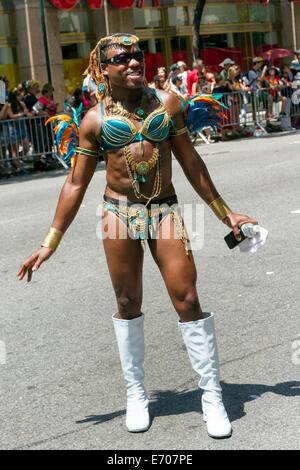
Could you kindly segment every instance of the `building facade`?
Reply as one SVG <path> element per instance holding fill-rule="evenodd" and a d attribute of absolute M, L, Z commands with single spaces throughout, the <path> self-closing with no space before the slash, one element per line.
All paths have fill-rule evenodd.
<path fill-rule="evenodd" d="M 79 0 L 71 10 L 60 10 L 49 0 L 0 0 L 0 75 L 7 75 L 12 86 L 23 80 L 34 78 L 44 83 L 49 81 L 48 69 L 55 91 L 55 99 L 62 104 L 67 94 L 72 93 L 76 87 L 81 87 L 83 72 L 87 66 L 90 52 L 100 37 L 115 32 L 130 32 L 138 35 L 146 55 L 147 80 L 152 80 L 158 66 L 165 66 L 168 70 L 170 65 L 178 60 L 184 60 L 190 67 L 192 62 L 192 26 L 196 2 L 184 0 L 160 0 L 160 6 L 154 6 L 153 0 L 144 0 L 142 7 L 118 8 L 112 5 L 111 0 L 103 0 L 101 8 L 91 9 L 87 0 Z M 300 47 L 300 3 L 287 0 L 271 0 L 267 3 L 261 3 L 257 0 L 248 1 L 244 0 L 231 1 L 217 0 L 207 0 L 203 13 L 200 31 L 202 42 L 201 57 L 210 68 L 215 71 L 219 70 L 218 65 L 225 57 L 232 57 L 245 71 L 249 68 L 252 57 L 260 55 L 266 50 L 277 47 L 286 48 L 292 51 Z M 44 19 L 48 49 L 48 58 L 45 51 L 43 24 L 41 17 L 41 2 L 44 6 Z"/>

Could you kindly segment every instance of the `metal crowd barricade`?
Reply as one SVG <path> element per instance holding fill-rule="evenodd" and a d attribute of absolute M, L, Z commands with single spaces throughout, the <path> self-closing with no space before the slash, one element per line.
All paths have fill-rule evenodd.
<path fill-rule="evenodd" d="M 224 109 L 223 112 L 226 116 L 223 120 L 223 128 L 234 127 L 238 127 L 241 125 L 247 125 L 249 119 L 247 116 L 247 106 L 249 106 L 249 101 L 248 92 L 244 91 L 243 92 L 239 92 L 223 93 L 221 100 L 225 106 L 229 109 Z"/>
<path fill-rule="evenodd" d="M 30 161 L 34 161 L 35 157 L 45 156 L 46 158 L 51 156 L 56 158 L 65 168 L 69 167 L 63 162 L 58 153 L 52 122 L 44 126 L 48 116 L 33 116 L 31 117 L 24 117 L 16 119 L 0 120 L 0 163 L 3 167 L 9 165 L 9 162 L 13 163 L 15 160 Z"/>
<path fill-rule="evenodd" d="M 250 128 L 257 135 L 267 135 L 270 131 L 289 130 L 296 128 L 300 128 L 300 82 L 299 89 L 293 89 L 290 85 L 276 91 L 270 88 L 260 88 L 255 91 L 239 91 L 228 93 L 222 93 L 221 100 L 228 109 L 223 110 L 226 117 L 222 122 L 223 134 L 229 130 L 234 131 L 238 129 L 245 129 Z M 208 145 L 210 142 L 207 136 L 208 132 L 206 127 L 196 134 Z M 192 136 L 194 143 L 197 137 L 194 132 Z"/>
<path fill-rule="evenodd" d="M 292 121 L 292 127 L 299 128 L 300 128 L 300 82 L 298 86 L 299 87 L 292 88 L 292 93 L 291 93 L 289 105 L 290 109 L 290 114 Z"/>
<path fill-rule="evenodd" d="M 267 133 L 262 125 L 265 118 L 265 112 L 263 104 L 260 107 L 261 100 L 254 91 L 248 91 L 245 90 L 228 93 L 223 93 L 221 101 L 228 107 L 224 111 L 226 118 L 223 119 L 222 125 L 225 130 L 229 128 L 233 129 L 243 127 L 251 127 L 258 128 L 267 134 Z"/>
<path fill-rule="evenodd" d="M 290 86 L 286 86 L 278 90 L 263 88 L 259 89 L 257 95 L 257 123 L 265 127 L 272 126 L 272 121 L 277 121 L 281 125 L 277 128 L 283 131 L 288 130 L 294 130 L 298 127 L 298 123 L 300 120 L 300 91 L 294 89 Z"/>
<path fill-rule="evenodd" d="M 223 113 L 226 117 L 223 118 L 221 122 L 224 130 L 223 132 L 230 129 L 234 131 L 236 129 L 241 128 L 239 127 L 253 126 L 256 121 L 256 111 L 255 106 L 253 109 L 253 104 L 252 93 L 247 91 L 236 91 L 234 92 L 226 93 L 222 93 L 220 101 L 227 107 L 223 109 Z M 206 128 L 197 133 L 202 139 L 206 143 L 211 143 L 205 134 L 207 133 Z M 194 136 L 194 141 L 196 140 L 196 136 Z M 217 91 L 215 95 L 218 95 Z"/>
<path fill-rule="evenodd" d="M 268 102 L 268 98 L 265 89 L 260 89 L 256 90 L 253 90 L 250 97 L 252 114 L 252 125 L 256 128 L 261 131 L 262 134 L 267 135 L 268 133 L 265 128 L 267 121 L 267 116 L 268 108 L 267 110 Z"/>

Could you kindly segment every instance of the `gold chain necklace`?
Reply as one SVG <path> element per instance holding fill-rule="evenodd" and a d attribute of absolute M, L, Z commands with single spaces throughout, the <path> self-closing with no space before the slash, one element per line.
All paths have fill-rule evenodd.
<path fill-rule="evenodd" d="M 124 147 L 124 152 L 127 171 L 136 197 L 138 199 L 143 198 L 147 200 L 145 207 L 149 204 L 151 200 L 155 198 L 160 194 L 162 187 L 162 176 L 159 145 L 156 145 L 153 149 L 151 158 L 147 161 L 143 161 L 137 162 L 135 161 L 131 152 L 127 146 Z M 140 106 L 137 106 L 135 112 L 131 113 L 124 108 L 121 102 L 115 102 L 111 96 L 108 97 L 107 102 L 107 108 L 111 115 L 120 115 L 129 119 L 140 120 L 144 120 L 148 110 L 148 95 L 144 89 L 143 92 Z M 150 197 L 140 192 L 140 182 L 144 182 L 147 180 L 148 174 L 155 166 L 157 166 L 153 189 Z"/>
<path fill-rule="evenodd" d="M 130 150 L 129 150 L 128 146 L 124 147 L 124 152 L 127 171 L 134 191 L 135 195 L 138 199 L 143 198 L 147 200 L 145 207 L 149 204 L 152 199 L 156 198 L 160 194 L 162 187 L 162 175 L 160 157 L 160 152 L 157 146 L 152 150 L 154 155 L 154 151 L 156 156 L 152 155 L 151 159 L 153 163 L 155 159 L 155 162 L 157 166 L 155 179 L 151 196 L 147 196 L 140 192 L 140 187 L 138 179 L 132 173 L 132 171 L 137 171 L 132 168 L 132 164 L 139 165 L 134 160 Z M 139 162 L 145 164 L 149 163 L 147 162 Z"/>
<path fill-rule="evenodd" d="M 159 151 L 158 145 L 153 148 L 152 156 L 148 161 L 144 161 L 136 162 L 128 148 L 129 147 L 125 147 L 125 152 L 124 152 L 128 163 L 131 168 L 131 170 L 136 172 L 140 175 L 142 176 L 147 175 L 156 164 L 159 157 Z"/>
<path fill-rule="evenodd" d="M 137 120 L 143 120 L 148 110 L 148 97 L 145 91 L 144 90 L 142 96 L 141 100 L 141 104 L 137 106 L 135 111 L 132 113 L 125 109 L 121 102 L 117 100 L 117 102 L 113 100 L 112 96 L 109 96 L 107 102 L 107 108 L 111 114 L 115 114 L 120 115 L 127 118 Z"/>

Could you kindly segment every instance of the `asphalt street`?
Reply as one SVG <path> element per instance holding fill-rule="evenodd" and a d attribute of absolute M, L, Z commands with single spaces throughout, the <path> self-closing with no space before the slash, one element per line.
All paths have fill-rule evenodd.
<path fill-rule="evenodd" d="M 229 231 L 206 206 L 204 210 L 204 245 L 194 253 L 198 271 L 198 288 L 202 309 L 214 312 L 219 351 L 224 401 L 233 427 L 232 438 L 224 440 L 215 440 L 208 437 L 202 415 L 197 378 L 190 365 L 177 324 L 177 318 L 158 270 L 148 250 L 145 257 L 144 274 L 144 300 L 146 353 L 145 362 L 145 384 L 150 396 L 151 426 L 147 433 L 131 434 L 125 428 L 125 390 L 111 318 L 116 306 L 101 241 L 95 236 L 99 219 L 97 212 L 105 186 L 105 171 L 99 167 L 89 187 L 79 213 L 54 256 L 38 272 L 31 283 L 17 281 L 16 274 L 21 263 L 39 246 L 51 223 L 59 192 L 66 176 L 64 170 L 0 181 L 1 272 L 0 354 L 0 449 L 64 449 L 149 450 L 299 449 L 300 403 L 300 328 L 299 316 L 300 298 L 299 230 L 300 214 L 299 183 L 300 132 L 199 146 L 199 150 L 220 193 L 233 210 L 256 218 L 270 232 L 266 245 L 255 254 L 240 253 L 239 248 L 229 250 L 222 239 Z M 173 160 L 174 183 L 181 203 L 199 202 L 199 198 L 187 181 L 178 163 Z"/>

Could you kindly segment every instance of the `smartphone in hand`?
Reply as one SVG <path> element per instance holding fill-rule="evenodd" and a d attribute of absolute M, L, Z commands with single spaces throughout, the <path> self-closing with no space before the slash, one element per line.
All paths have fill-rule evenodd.
<path fill-rule="evenodd" d="M 224 239 L 229 249 L 233 249 L 234 248 L 246 238 L 246 237 L 240 229 L 241 237 L 242 237 L 241 240 L 237 240 L 235 237 L 234 232 L 232 231 L 224 237 Z"/>
<path fill-rule="evenodd" d="M 238 241 L 235 237 L 234 233 L 232 231 L 224 237 L 224 239 L 227 245 L 230 249 L 232 249 L 238 245 L 240 243 L 246 238 L 251 238 L 256 235 L 255 234 L 256 232 L 253 224 L 249 223 L 244 223 L 239 229 L 242 238 Z"/>

